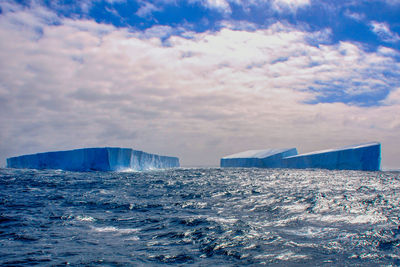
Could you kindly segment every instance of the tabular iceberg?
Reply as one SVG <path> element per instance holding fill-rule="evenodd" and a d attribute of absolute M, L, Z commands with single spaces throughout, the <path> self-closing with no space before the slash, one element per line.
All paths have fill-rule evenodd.
<path fill-rule="evenodd" d="M 281 164 L 282 158 L 290 156 L 297 155 L 297 148 L 285 148 L 283 149 L 274 149 L 256 150 L 252 150 L 246 151 L 231 155 L 223 157 L 220 163 L 221 167 L 249 167 L 272 168 L 280 168 Z"/>
<path fill-rule="evenodd" d="M 292 168 L 296 169 L 315 168 L 334 170 L 351 170 L 374 171 L 380 170 L 381 152 L 381 147 L 380 143 L 374 142 L 348 146 L 342 148 L 319 151 L 298 155 L 296 148 L 285 149 L 250 150 L 221 158 L 221 167 L 250 167 L 273 168 Z"/>
<path fill-rule="evenodd" d="M 102 148 L 87 148 L 65 151 L 48 152 L 7 158 L 7 168 L 53 169 L 59 169 L 71 171 L 118 171 L 131 169 L 138 171 L 152 169 L 180 167 L 179 158 L 175 157 L 162 156 L 135 150 L 128 148 L 106 147 Z"/>
<path fill-rule="evenodd" d="M 356 145 L 348 146 L 336 149 L 325 150 L 288 157 L 282 160 L 282 167 L 287 168 L 295 168 L 299 169 L 310 168 L 317 168 L 335 170 L 351 170 L 374 171 L 380 170 L 381 152 L 381 145 L 375 142 L 373 143 L 367 143 Z"/>

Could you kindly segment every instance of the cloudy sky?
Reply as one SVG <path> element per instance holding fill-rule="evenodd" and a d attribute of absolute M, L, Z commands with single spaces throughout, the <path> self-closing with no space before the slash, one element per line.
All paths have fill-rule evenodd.
<path fill-rule="evenodd" d="M 180 157 L 182 166 L 218 165 L 220 157 L 249 149 L 297 147 L 300 153 L 371 141 L 382 142 L 382 165 L 384 169 L 400 168 L 400 0 L 144 0 L 16 1 L 0 0 L 0 166 L 4 166 L 6 157 L 22 154 L 83 147 L 112 146 L 128 147 L 149 152 Z"/>

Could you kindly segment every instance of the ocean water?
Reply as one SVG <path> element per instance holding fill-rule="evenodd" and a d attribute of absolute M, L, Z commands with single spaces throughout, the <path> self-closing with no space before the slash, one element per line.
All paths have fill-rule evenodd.
<path fill-rule="evenodd" d="M 66 265 L 77 266 L 151 266 L 164 265 L 223 266 L 262 265 L 295 266 L 319 266 L 346 265 L 353 266 L 400 265 L 400 172 L 373 172 L 305 170 L 218 168 L 178 169 L 128 173 L 107 172 L 91 172 L 85 173 L 50 170 L 26 170 L 0 169 L 0 266 L 30 266 L 36 264 L 42 266 Z"/>

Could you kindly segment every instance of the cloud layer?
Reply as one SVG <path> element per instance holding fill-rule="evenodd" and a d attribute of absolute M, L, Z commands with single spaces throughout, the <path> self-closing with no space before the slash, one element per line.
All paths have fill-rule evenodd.
<path fill-rule="evenodd" d="M 396 87 L 400 65 L 396 59 L 400 56 L 396 50 L 383 47 L 374 52 L 366 52 L 358 45 L 348 42 L 333 44 L 323 44 L 329 37 L 329 31 L 307 32 L 278 22 L 267 28 L 249 31 L 225 27 L 218 31 L 198 33 L 186 31 L 174 36 L 174 30 L 166 26 L 152 28 L 143 32 L 97 23 L 92 20 L 77 20 L 61 18 L 44 8 L 38 6 L 30 9 L 16 8 L 4 8 L 0 20 L 0 124 L 0 159 L 3 163 L 6 157 L 24 153 L 92 146 L 125 146 L 156 153 L 179 156 L 184 165 L 217 165 L 221 156 L 243 150 L 295 146 L 302 152 L 367 141 L 377 140 L 383 143 L 384 167 L 394 167 L 398 164 L 396 154 L 400 147 L 397 136 L 400 128 L 400 92 Z M 223 5 L 223 1 L 207 1 L 215 4 Z M 172 35 L 165 40 L 165 31 Z"/>

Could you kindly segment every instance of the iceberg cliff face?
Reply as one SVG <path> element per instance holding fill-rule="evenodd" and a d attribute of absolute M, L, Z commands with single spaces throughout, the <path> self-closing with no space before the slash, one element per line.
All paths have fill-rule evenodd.
<path fill-rule="evenodd" d="M 249 167 L 272 168 L 293 168 L 298 169 L 313 168 L 317 168 L 333 170 L 351 170 L 374 171 L 380 170 L 381 152 L 381 145 L 377 142 L 348 146 L 337 149 L 324 150 L 305 154 L 297 155 L 297 151 L 295 148 L 287 149 L 250 150 L 221 158 L 221 167 Z"/>
<path fill-rule="evenodd" d="M 14 157 L 7 159 L 7 167 L 12 168 L 50 169 L 59 169 L 71 171 L 119 171 L 128 169 L 141 171 L 142 170 L 179 167 L 179 159 L 176 157 L 161 156 L 127 148 L 116 148 L 106 147 L 104 148 L 87 148 L 65 151 L 48 152 Z"/>
<path fill-rule="evenodd" d="M 378 143 L 367 143 L 363 144 L 343 147 L 338 149 L 325 150 L 284 158 L 282 161 L 282 167 L 302 169 L 307 168 L 317 168 L 335 170 L 352 170 L 375 171 L 380 170 L 381 152 L 381 145 Z"/>
<path fill-rule="evenodd" d="M 271 168 L 280 168 L 282 158 L 290 156 L 297 155 L 297 148 L 286 148 L 284 149 L 275 149 L 255 150 L 251 150 L 227 156 L 222 158 L 220 163 L 221 167 L 248 167 Z"/>

